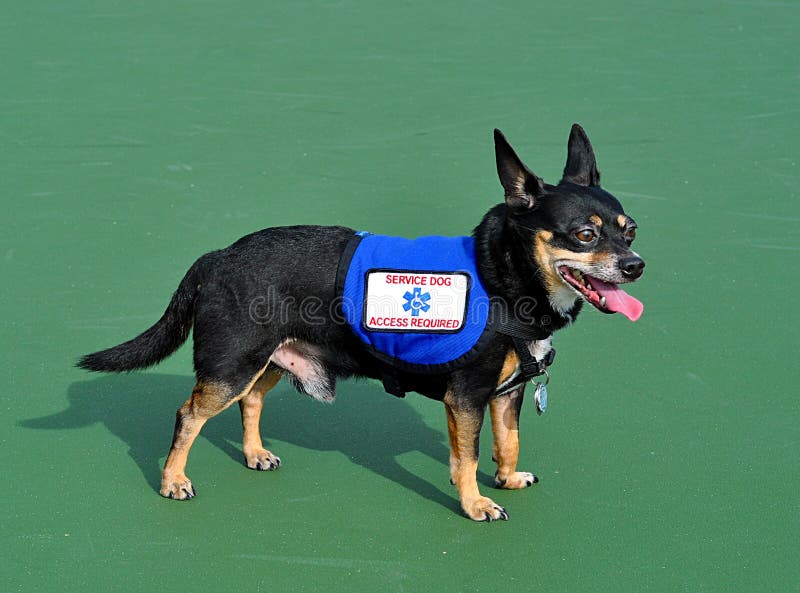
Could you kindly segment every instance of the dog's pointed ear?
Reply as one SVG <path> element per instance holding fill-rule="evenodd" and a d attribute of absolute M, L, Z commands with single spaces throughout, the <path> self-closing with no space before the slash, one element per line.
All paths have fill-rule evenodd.
<path fill-rule="evenodd" d="M 595 156 L 589 139 L 582 127 L 576 123 L 572 127 L 568 143 L 568 155 L 562 181 L 584 186 L 600 186 L 600 174 L 597 168 Z"/>
<path fill-rule="evenodd" d="M 515 210 L 531 209 L 536 205 L 537 201 L 544 193 L 544 182 L 537 176 L 521 161 L 500 130 L 494 129 L 494 135 L 496 159 L 498 175 L 505 192 L 505 199 L 508 206 Z"/>

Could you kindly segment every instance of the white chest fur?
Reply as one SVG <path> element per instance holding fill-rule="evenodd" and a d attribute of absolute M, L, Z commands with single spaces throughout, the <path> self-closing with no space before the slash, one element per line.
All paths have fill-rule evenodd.
<path fill-rule="evenodd" d="M 532 356 L 538 361 L 544 360 L 552 348 L 552 335 L 544 339 L 531 342 L 528 346 Z"/>
<path fill-rule="evenodd" d="M 566 286 L 562 286 L 557 289 L 553 295 L 550 295 L 549 299 L 550 303 L 554 310 L 562 315 L 566 315 L 575 305 L 576 300 L 579 298 L 576 294 L 574 290 Z"/>

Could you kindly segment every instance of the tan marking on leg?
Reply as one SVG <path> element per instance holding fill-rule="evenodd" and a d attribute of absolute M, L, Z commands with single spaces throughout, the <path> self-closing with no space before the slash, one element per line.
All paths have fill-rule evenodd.
<path fill-rule="evenodd" d="M 162 496 L 182 500 L 192 498 L 195 494 L 194 488 L 185 471 L 188 455 L 192 445 L 206 421 L 227 407 L 226 400 L 230 391 L 227 386 L 211 382 L 197 382 L 191 396 L 178 411 L 176 415 L 176 422 L 172 445 L 163 470 L 160 492 Z"/>
<path fill-rule="evenodd" d="M 248 393 L 239 400 L 243 430 L 243 448 L 246 464 L 249 468 L 266 471 L 279 468 L 281 461 L 277 456 L 263 447 L 260 430 L 260 420 L 265 394 L 279 382 L 282 374 L 275 372 L 267 371 L 259 378 Z"/>
<path fill-rule="evenodd" d="M 462 409 L 451 404 L 453 398 L 448 393 L 445 397 L 445 404 L 451 448 L 451 478 L 459 493 L 461 505 L 467 516 L 477 521 L 489 521 L 508 518 L 506 511 L 489 498 L 481 496 L 477 483 L 478 449 L 478 438 L 483 418 L 483 410 Z"/>
<path fill-rule="evenodd" d="M 523 396 L 521 391 L 516 391 L 506 396 L 495 398 L 490 401 L 490 414 L 494 439 L 493 450 L 494 458 L 497 464 L 497 471 L 495 475 L 495 482 L 498 487 L 508 489 L 516 489 L 528 487 L 537 481 L 533 474 L 526 472 L 516 472 L 519 453 L 519 429 L 518 416 L 521 403 L 518 398 Z"/>
<path fill-rule="evenodd" d="M 596 226 L 601 227 L 603 226 L 603 222 L 599 215 L 594 214 L 589 217 L 589 220 L 595 224 Z"/>
<path fill-rule="evenodd" d="M 191 396 L 177 412 L 173 442 L 163 470 L 160 492 L 162 496 L 183 500 L 191 498 L 195 495 L 194 487 L 184 472 L 190 449 L 203 426 L 209 419 L 218 414 L 250 392 L 253 386 L 266 369 L 266 364 L 252 379 L 240 394 L 231 398 L 231 388 L 224 383 L 211 381 L 198 381 Z"/>
<path fill-rule="evenodd" d="M 456 477 L 455 472 L 460 454 L 458 441 L 456 437 L 456 422 L 451 408 L 445 403 L 445 408 L 447 420 L 450 449 L 449 463 L 450 465 L 450 478 L 451 484 L 456 485 Z"/>
<path fill-rule="evenodd" d="M 516 397 L 506 396 L 494 398 L 490 403 L 490 413 L 494 438 L 493 453 L 498 466 L 497 478 L 504 480 L 511 474 L 515 472 L 519 453 L 518 422 L 514 407 Z"/>
<path fill-rule="evenodd" d="M 502 384 L 510 378 L 515 371 L 519 362 L 519 359 L 515 349 L 513 347 L 509 349 L 504 362 L 498 382 L 498 385 Z"/>

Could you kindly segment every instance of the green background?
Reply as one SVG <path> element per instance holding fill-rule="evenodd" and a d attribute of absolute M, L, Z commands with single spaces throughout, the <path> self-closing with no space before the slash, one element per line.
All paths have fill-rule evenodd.
<path fill-rule="evenodd" d="M 0 21 L 0 284 L 2 496 L 2 591 L 427 592 L 779 592 L 800 591 L 797 368 L 798 120 L 800 3 L 792 1 L 559 2 L 145 2 L 77 1 L 4 4 Z M 588 129 L 605 183 L 641 225 L 636 249 L 648 260 L 645 276 L 631 290 L 647 307 L 638 323 L 589 311 L 558 337 L 548 413 L 538 418 L 529 404 L 522 419 L 521 469 L 537 472 L 542 483 L 522 493 L 491 489 L 490 435 L 484 430 L 479 480 L 483 491 L 509 510 L 511 521 L 477 525 L 462 517 L 448 477 L 446 429 L 442 405 L 415 395 L 395 400 L 373 382 L 342 383 L 334 407 L 307 401 L 282 383 L 269 398 L 263 423 L 268 446 L 283 458 L 284 468 L 265 475 L 242 466 L 238 412 L 232 409 L 209 423 L 192 451 L 188 469 L 200 496 L 187 504 L 158 497 L 159 469 L 170 443 L 174 414 L 193 386 L 189 346 L 152 371 L 120 376 L 92 376 L 72 367 L 78 355 L 131 338 L 158 318 L 187 267 L 201 254 L 263 227 L 299 223 L 339 224 L 406 236 L 467 233 L 502 195 L 494 168 L 491 128 L 500 127 L 532 169 L 552 183 L 561 175 L 569 127 L 575 120 Z"/>

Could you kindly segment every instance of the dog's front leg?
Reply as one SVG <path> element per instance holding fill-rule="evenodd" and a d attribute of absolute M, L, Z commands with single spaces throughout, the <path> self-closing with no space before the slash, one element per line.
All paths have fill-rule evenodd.
<path fill-rule="evenodd" d="M 474 407 L 460 404 L 451 398 L 446 398 L 445 402 L 451 451 L 450 460 L 451 477 L 458 490 L 462 509 L 472 519 L 478 521 L 491 521 L 499 519 L 508 520 L 508 513 L 491 499 L 480 494 L 477 483 L 477 471 L 479 452 L 479 435 L 485 411 L 484 407 Z"/>
<path fill-rule="evenodd" d="M 490 412 L 494 439 L 493 452 L 497 467 L 495 478 L 496 487 L 507 489 L 519 489 L 528 487 L 537 482 L 539 478 L 528 472 L 516 472 L 519 452 L 519 416 L 523 399 L 523 389 L 521 388 L 504 396 L 496 397 L 490 401 Z"/>

